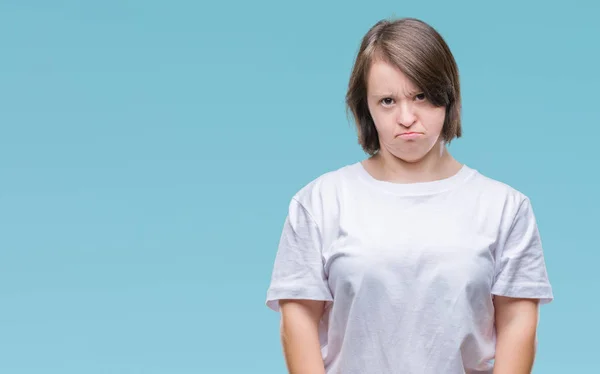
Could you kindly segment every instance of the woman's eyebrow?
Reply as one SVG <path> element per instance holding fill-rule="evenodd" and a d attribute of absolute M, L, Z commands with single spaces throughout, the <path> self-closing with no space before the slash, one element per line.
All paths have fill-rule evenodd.
<path fill-rule="evenodd" d="M 407 93 L 407 97 L 411 97 L 416 95 L 423 92 L 422 91 L 422 90 L 418 88 L 417 88 L 413 90 L 412 90 Z"/>
<path fill-rule="evenodd" d="M 390 91 L 381 91 L 379 92 L 374 92 L 369 95 L 370 96 L 379 98 L 390 97 L 395 97 L 399 95 Z M 401 96 L 408 97 L 412 97 L 422 92 L 422 90 L 418 89 L 414 89 L 403 95 Z"/>
<path fill-rule="evenodd" d="M 388 91 L 383 91 L 381 92 L 375 92 L 370 94 L 370 96 L 377 97 L 388 97 L 395 96 L 392 92 Z"/>

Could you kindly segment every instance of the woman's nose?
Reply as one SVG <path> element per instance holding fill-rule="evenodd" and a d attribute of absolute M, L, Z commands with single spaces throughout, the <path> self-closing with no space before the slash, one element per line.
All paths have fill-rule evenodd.
<path fill-rule="evenodd" d="M 397 123 L 405 127 L 409 127 L 413 125 L 416 121 L 416 116 L 413 109 L 409 103 L 404 102 L 398 106 L 397 119 Z"/>

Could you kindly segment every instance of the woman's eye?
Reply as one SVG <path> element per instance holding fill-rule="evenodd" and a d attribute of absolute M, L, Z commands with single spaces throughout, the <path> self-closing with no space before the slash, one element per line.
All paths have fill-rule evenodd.
<path fill-rule="evenodd" d="M 385 98 L 381 100 L 381 103 L 384 105 L 389 106 L 387 105 L 392 105 L 394 101 L 393 100 L 392 98 Z"/>
<path fill-rule="evenodd" d="M 422 101 L 426 99 L 426 95 L 424 93 L 420 93 L 415 96 L 415 99 L 419 101 Z"/>

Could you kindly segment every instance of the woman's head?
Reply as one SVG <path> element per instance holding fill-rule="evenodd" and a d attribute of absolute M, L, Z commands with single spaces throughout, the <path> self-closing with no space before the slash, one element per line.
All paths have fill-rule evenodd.
<path fill-rule="evenodd" d="M 442 141 L 448 143 L 454 138 L 461 136 L 461 103 L 458 70 L 452 54 L 442 37 L 430 26 L 420 20 L 406 18 L 393 21 L 380 21 L 371 28 L 363 38 L 353 69 L 346 97 L 347 106 L 352 112 L 358 129 L 359 141 L 366 153 L 373 155 L 383 149 L 406 161 L 417 161 L 424 157 L 434 146 Z"/>

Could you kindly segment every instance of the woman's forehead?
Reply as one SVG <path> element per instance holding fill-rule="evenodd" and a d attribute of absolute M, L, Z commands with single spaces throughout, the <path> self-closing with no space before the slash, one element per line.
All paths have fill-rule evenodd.
<path fill-rule="evenodd" d="M 367 77 L 367 88 L 370 94 L 376 95 L 393 94 L 401 94 L 409 96 L 417 92 L 419 89 L 400 69 L 384 61 L 374 61 Z"/>

